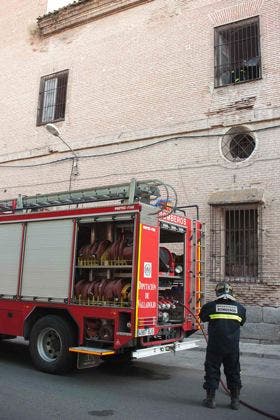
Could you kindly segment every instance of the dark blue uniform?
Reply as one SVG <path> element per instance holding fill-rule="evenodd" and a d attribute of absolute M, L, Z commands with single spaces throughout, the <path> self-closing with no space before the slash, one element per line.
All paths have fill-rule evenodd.
<path fill-rule="evenodd" d="M 246 320 L 246 309 L 239 303 L 230 299 L 219 298 L 216 300 L 208 303 L 203 306 L 200 312 L 200 317 L 203 322 L 209 322 L 208 327 L 208 341 L 205 364 L 205 382 L 203 386 L 205 390 L 215 390 L 218 388 L 220 379 L 220 367 L 222 363 L 224 367 L 224 371 L 227 381 L 227 386 L 230 391 L 241 388 L 239 354 L 240 326 L 244 324 Z"/>

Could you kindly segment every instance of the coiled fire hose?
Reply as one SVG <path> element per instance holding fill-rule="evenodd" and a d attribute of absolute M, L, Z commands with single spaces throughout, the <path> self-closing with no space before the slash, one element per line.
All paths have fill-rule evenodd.
<path fill-rule="evenodd" d="M 274 415 L 266 412 L 240 399 L 240 403 L 250 409 L 269 418 L 276 420 L 280 420 L 280 417 Z M 184 307 L 192 316 L 195 319 L 199 326 L 207 343 L 208 343 L 208 339 L 203 326 L 198 317 L 185 305 L 178 301 L 173 302 Z M 230 395 L 230 392 L 221 378 L 220 382 L 226 394 Z"/>

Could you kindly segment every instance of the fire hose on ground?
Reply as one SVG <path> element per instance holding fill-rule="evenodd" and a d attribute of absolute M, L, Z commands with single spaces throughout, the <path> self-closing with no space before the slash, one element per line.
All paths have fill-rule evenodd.
<path fill-rule="evenodd" d="M 275 416 L 275 415 L 268 413 L 246 402 L 247 401 L 240 400 L 240 404 L 258 413 L 275 420 L 280 420 L 280 417 Z M 176 304 L 178 304 L 184 307 L 192 316 L 195 319 L 199 326 L 206 341 L 207 344 L 208 340 L 208 339 L 203 326 L 198 317 L 185 305 L 180 302 L 176 301 Z M 220 380 L 220 384 L 221 382 L 222 387 L 227 395 L 230 395 L 230 392 L 221 378 Z"/>

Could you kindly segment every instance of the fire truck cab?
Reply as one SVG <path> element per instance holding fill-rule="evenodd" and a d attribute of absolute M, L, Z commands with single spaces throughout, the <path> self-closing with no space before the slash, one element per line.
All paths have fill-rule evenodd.
<path fill-rule="evenodd" d="M 62 373 L 72 369 L 77 362 L 78 368 L 92 367 L 105 360 L 140 358 L 172 351 L 182 350 L 196 346 L 196 341 L 186 338 L 199 329 L 194 316 L 198 315 L 202 301 L 204 281 L 203 271 L 204 253 L 202 224 L 198 221 L 187 218 L 184 213 L 169 208 L 163 209 L 153 205 L 151 199 L 159 195 L 157 181 L 133 181 L 128 184 L 93 189 L 25 197 L 0 202 L 0 339 L 22 336 L 29 341 L 30 354 L 36 368 L 49 373 Z M 106 206 L 100 206 L 100 202 L 107 202 Z"/>

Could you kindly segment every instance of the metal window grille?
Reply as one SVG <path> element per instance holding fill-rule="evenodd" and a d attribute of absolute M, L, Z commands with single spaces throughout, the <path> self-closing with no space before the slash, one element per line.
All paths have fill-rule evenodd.
<path fill-rule="evenodd" d="M 254 151 L 256 146 L 256 142 L 253 134 L 246 128 L 239 126 L 240 127 L 235 127 L 231 129 L 226 133 L 221 142 L 221 149 L 223 154 L 226 159 L 232 162 L 240 162 L 250 157 Z"/>
<path fill-rule="evenodd" d="M 241 133 L 243 134 L 238 134 L 232 137 L 230 144 L 230 153 L 232 157 L 235 161 L 247 159 L 252 153 L 255 147 L 255 142 L 253 138 L 248 134 L 245 134 Z"/>
<path fill-rule="evenodd" d="M 239 207 L 227 206 L 221 207 L 211 206 L 211 222 L 210 257 L 210 278 L 215 281 L 225 279 L 231 281 L 239 281 L 254 282 L 262 280 L 262 206 L 252 206 L 248 205 Z"/>
<path fill-rule="evenodd" d="M 215 87 L 244 82 L 261 78 L 261 62 L 260 45 L 259 18 L 256 17 L 220 27 L 215 28 L 215 38 L 214 42 L 215 56 Z"/>
<path fill-rule="evenodd" d="M 66 70 L 61 72 L 55 73 L 41 78 L 39 96 L 39 101 L 37 117 L 37 125 L 40 125 L 56 121 L 63 120 L 65 116 L 66 101 L 66 97 L 68 77 L 68 70 Z"/>

